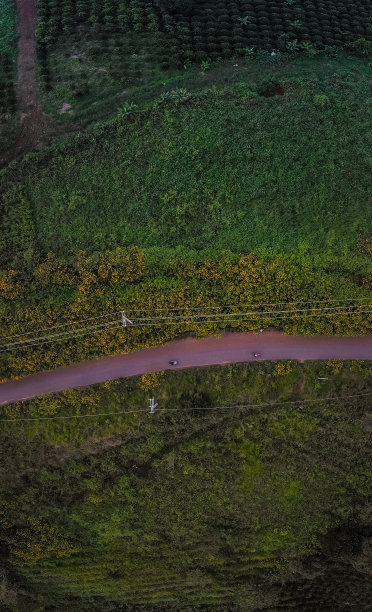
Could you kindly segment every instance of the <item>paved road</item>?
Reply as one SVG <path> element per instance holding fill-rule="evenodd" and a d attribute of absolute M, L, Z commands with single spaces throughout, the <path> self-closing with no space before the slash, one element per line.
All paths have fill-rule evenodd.
<path fill-rule="evenodd" d="M 23 379 L 0 384 L 0 405 L 63 390 L 92 384 L 123 377 L 128 377 L 154 371 L 250 361 L 256 361 L 251 352 L 260 352 L 263 360 L 278 360 L 282 359 L 309 360 L 329 359 L 372 360 L 372 336 L 352 337 L 327 337 L 285 336 L 278 332 L 265 332 L 259 335 L 248 333 L 227 333 L 220 337 L 210 337 L 202 339 L 187 338 L 164 345 L 124 355 L 119 355 L 87 362 L 33 375 Z M 168 366 L 169 360 L 179 360 L 179 366 Z"/>

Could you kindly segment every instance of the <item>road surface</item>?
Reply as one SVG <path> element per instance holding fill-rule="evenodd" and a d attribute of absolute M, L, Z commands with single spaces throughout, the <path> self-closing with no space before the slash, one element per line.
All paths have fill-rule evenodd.
<path fill-rule="evenodd" d="M 352 337 L 328 337 L 286 336 L 278 332 L 265 332 L 259 335 L 250 333 L 226 333 L 219 337 L 211 337 L 200 339 L 189 338 L 124 355 L 120 355 L 84 362 L 63 368 L 36 374 L 23 379 L 7 382 L 0 384 L 0 405 L 31 398 L 41 395 L 93 384 L 124 377 L 139 375 L 147 372 L 251 361 L 258 361 L 251 355 L 254 351 L 262 354 L 261 360 L 273 360 L 290 359 L 303 361 L 327 359 L 372 360 L 372 336 Z M 180 365 L 172 367 L 168 365 L 169 360 L 178 360 Z"/>

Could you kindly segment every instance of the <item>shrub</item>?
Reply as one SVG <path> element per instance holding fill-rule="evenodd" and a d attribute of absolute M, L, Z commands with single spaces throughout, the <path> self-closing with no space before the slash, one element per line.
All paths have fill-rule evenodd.
<path fill-rule="evenodd" d="M 318 94 L 313 97 L 313 101 L 315 105 L 319 107 L 323 107 L 326 106 L 329 101 L 329 99 L 327 95 Z"/>
<path fill-rule="evenodd" d="M 372 41 L 367 40 L 364 38 L 359 38 L 353 42 L 349 45 L 349 48 L 353 50 L 353 52 L 361 56 L 368 57 L 372 57 Z"/>

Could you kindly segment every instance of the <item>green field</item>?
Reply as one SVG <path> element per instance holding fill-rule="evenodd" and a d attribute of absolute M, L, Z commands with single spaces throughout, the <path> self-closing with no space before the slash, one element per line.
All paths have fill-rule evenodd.
<path fill-rule="evenodd" d="M 9 609 L 30 610 L 30 601 L 41 610 L 115 610 L 124 605 L 136 610 L 218 610 L 305 609 L 342 609 L 343 598 L 352 596 L 359 611 L 367 612 L 370 592 L 366 572 L 356 573 L 366 563 L 369 485 L 366 463 L 369 449 L 366 435 L 369 398 L 357 395 L 368 393 L 371 368 L 367 363 L 333 361 L 300 365 L 294 362 L 241 365 L 145 376 L 62 393 L 6 408 L 4 418 L 33 418 L 136 411 L 132 414 L 1 423 L 0 442 L 2 465 L 0 499 L 1 540 L 5 551 L 2 597 L 16 593 L 18 604 Z M 145 412 L 150 392 L 159 402 L 158 412 L 151 416 Z M 351 399 L 327 400 L 323 398 L 355 394 Z"/>
<path fill-rule="evenodd" d="M 90 252 L 128 245 L 174 247 L 182 245 L 190 249 L 228 249 L 238 252 L 272 252 L 344 255 L 355 253 L 358 236 L 372 228 L 372 215 L 369 198 L 371 159 L 369 153 L 371 145 L 369 126 L 371 117 L 367 102 L 369 94 L 368 76 L 371 71 L 367 66 L 364 74 L 341 62 L 336 73 L 320 74 L 300 65 L 292 77 L 289 70 L 275 77 L 271 73 L 258 75 L 241 70 L 239 81 L 225 87 L 219 84 L 210 88 L 179 94 L 180 100 L 170 100 L 79 135 L 59 153 L 43 153 L 41 161 L 22 168 L 22 178 L 15 180 L 10 172 L 10 181 L 18 184 L 3 197 L 11 224 L 18 209 L 24 216 L 33 218 L 36 242 L 42 254 L 52 251 L 63 258 L 74 256 L 81 249 Z M 8 262 L 10 254 L 8 240 L 18 243 L 13 227 L 9 236 L 4 235 L 3 244 Z"/>

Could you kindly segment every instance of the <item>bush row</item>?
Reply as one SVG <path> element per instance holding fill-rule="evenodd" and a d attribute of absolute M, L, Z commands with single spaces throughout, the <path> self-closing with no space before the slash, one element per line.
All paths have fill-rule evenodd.
<path fill-rule="evenodd" d="M 183 3 L 173 3 L 174 9 L 168 11 L 156 1 L 133 0 L 123 3 L 118 0 L 99 2 L 95 0 L 38 0 L 39 24 L 37 34 L 39 44 L 49 48 L 59 37 L 80 39 L 82 32 L 89 38 L 99 41 L 100 47 L 108 49 L 113 38 L 118 51 L 126 45 L 128 35 L 133 34 L 141 37 L 143 45 L 158 62 L 181 62 L 187 59 L 198 60 L 205 58 L 227 57 L 232 53 L 243 52 L 246 46 L 285 49 L 289 40 L 309 41 L 316 46 L 341 46 L 360 38 L 372 38 L 372 31 L 367 4 L 362 0 L 351 3 L 346 0 L 341 4 L 332 0 L 317 3 L 307 0 L 301 3 L 295 0 L 265 2 L 261 0 L 249 1 L 236 0 L 211 2 L 207 0 L 192 4 L 190 9 Z"/>

